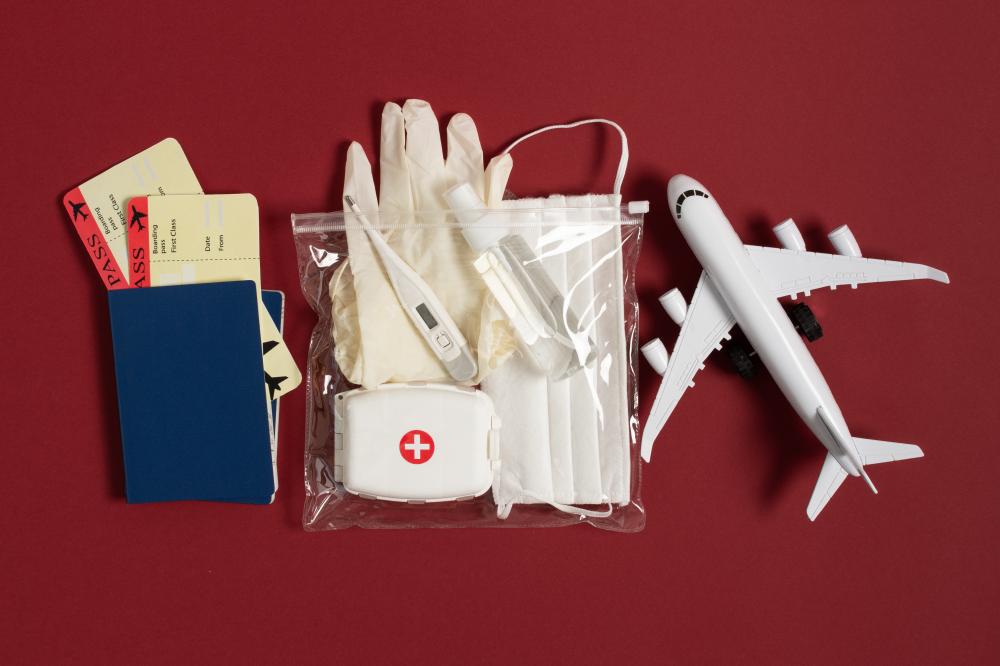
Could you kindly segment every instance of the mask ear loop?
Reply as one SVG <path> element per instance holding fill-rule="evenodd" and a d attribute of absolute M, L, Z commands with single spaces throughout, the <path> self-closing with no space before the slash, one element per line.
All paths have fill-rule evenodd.
<path fill-rule="evenodd" d="M 524 497 L 529 497 L 537 500 L 541 503 L 547 504 L 560 511 L 584 517 L 604 518 L 610 516 L 613 510 L 612 504 L 609 502 L 606 510 L 601 511 L 585 509 L 573 505 L 569 505 L 542 499 L 531 493 L 524 493 Z M 513 504 L 509 503 L 497 506 L 497 516 L 502 520 L 509 518 Z"/>
<path fill-rule="evenodd" d="M 577 515 L 583 517 L 605 518 L 611 515 L 613 508 L 610 502 L 607 505 L 607 510 L 594 510 L 586 509 L 573 505 L 556 502 L 539 498 L 527 492 L 526 495 L 545 503 L 565 513 Z"/>
<path fill-rule="evenodd" d="M 589 124 L 605 124 L 615 129 L 619 134 L 621 141 L 621 154 L 613 186 L 612 193 L 619 196 L 627 167 L 629 156 L 627 137 L 622 127 L 613 121 L 601 118 L 593 118 L 577 121 L 572 123 L 548 125 L 532 131 L 515 140 L 502 151 L 498 157 L 508 154 L 514 147 L 528 139 L 550 130 L 565 129 L 570 129 Z"/>

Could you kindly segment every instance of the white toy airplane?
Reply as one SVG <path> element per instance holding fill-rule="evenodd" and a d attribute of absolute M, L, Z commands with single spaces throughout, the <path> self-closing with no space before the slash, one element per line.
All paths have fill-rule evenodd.
<path fill-rule="evenodd" d="M 799 330 L 812 341 L 823 334 L 807 305 L 799 304 L 786 313 L 778 298 L 810 294 L 813 289 L 924 278 L 949 283 L 947 273 L 923 265 L 863 258 L 853 234 L 845 224 L 828 235 L 838 254 L 808 253 L 801 235 L 791 218 L 773 229 L 784 249 L 744 245 L 708 190 L 689 176 L 677 175 L 668 183 L 668 200 L 678 227 L 704 269 L 689 308 L 676 288 L 659 297 L 662 306 L 681 329 L 673 351 L 670 355 L 659 338 L 641 347 L 644 357 L 663 379 L 642 435 L 642 456 L 648 463 L 654 441 L 687 388 L 711 351 L 721 349 L 721 341 L 731 339 L 730 330 L 738 324 L 788 401 L 828 452 L 807 509 L 807 516 L 814 521 L 847 476 L 862 476 L 874 492 L 878 493 L 864 469 L 864 465 L 921 457 L 924 453 L 918 446 L 853 437 L 823 376 L 800 337 Z M 735 342 L 726 346 L 741 375 L 752 376 L 752 356 Z"/>

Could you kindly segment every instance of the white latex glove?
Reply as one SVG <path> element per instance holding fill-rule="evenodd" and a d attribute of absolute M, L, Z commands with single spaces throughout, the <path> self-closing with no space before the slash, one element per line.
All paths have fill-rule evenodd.
<path fill-rule="evenodd" d="M 480 196 L 491 203 L 500 201 L 512 166 L 509 155 L 490 163 L 489 178 L 483 167 L 483 155 L 475 125 L 469 115 L 456 114 L 447 126 L 448 157 L 443 156 L 438 122 L 428 102 L 408 99 L 402 108 L 390 102 L 383 109 L 380 148 L 381 184 L 377 197 L 371 166 L 361 146 L 356 141 L 349 146 L 345 174 L 344 194 L 353 197 L 375 225 L 393 224 L 381 232 L 396 252 L 426 281 L 460 329 L 477 357 L 479 372 L 471 383 L 478 383 L 515 350 L 516 340 L 473 265 L 475 256 L 448 213 L 442 194 L 455 183 L 470 182 Z M 405 313 L 364 230 L 347 229 L 349 260 L 336 271 L 330 283 L 336 360 L 348 381 L 370 388 L 386 382 L 427 381 L 451 382 L 449 374 Z"/>

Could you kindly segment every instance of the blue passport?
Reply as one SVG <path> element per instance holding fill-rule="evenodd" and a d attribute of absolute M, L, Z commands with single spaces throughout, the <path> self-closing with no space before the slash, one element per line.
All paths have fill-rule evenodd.
<path fill-rule="evenodd" d="M 265 393 L 256 287 L 252 280 L 111 291 L 109 297 L 127 496 L 130 503 L 182 500 L 212 500 L 266 503 L 274 491 L 267 410 L 271 408 Z"/>
<path fill-rule="evenodd" d="M 266 310 L 279 332 L 283 335 L 284 313 L 284 293 L 276 290 L 262 290 L 261 298 Z M 273 465 L 273 461 L 277 454 L 277 444 L 279 416 L 279 397 L 270 401 L 269 408 L 271 412 L 271 438 L 272 478 L 276 476 Z M 245 498 L 241 497 L 231 498 L 224 498 L 224 501 L 235 503 L 258 504 L 263 505 L 273 503 L 273 495 L 255 498 Z M 278 486 L 275 485 L 275 493 Z"/>

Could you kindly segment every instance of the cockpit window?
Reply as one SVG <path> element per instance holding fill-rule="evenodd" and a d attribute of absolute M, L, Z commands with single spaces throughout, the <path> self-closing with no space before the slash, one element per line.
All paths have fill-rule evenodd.
<path fill-rule="evenodd" d="M 679 195 L 676 202 L 676 214 L 679 220 L 681 216 L 681 210 L 684 200 L 689 197 L 697 196 L 703 197 L 707 199 L 710 198 L 708 194 L 700 190 L 692 189 L 693 190 L 688 190 Z"/>

